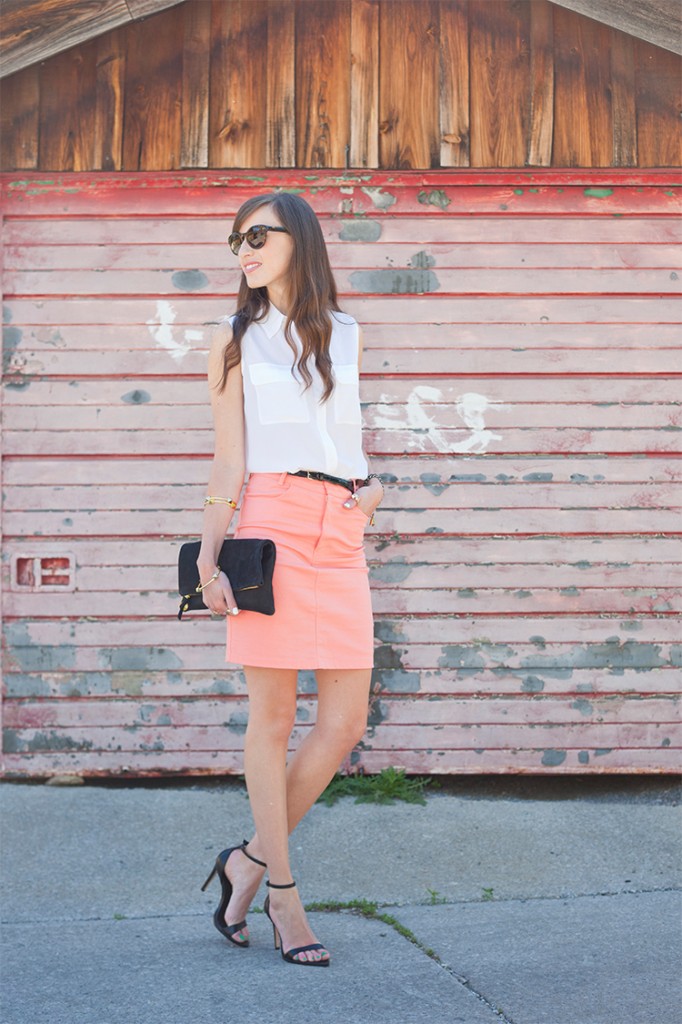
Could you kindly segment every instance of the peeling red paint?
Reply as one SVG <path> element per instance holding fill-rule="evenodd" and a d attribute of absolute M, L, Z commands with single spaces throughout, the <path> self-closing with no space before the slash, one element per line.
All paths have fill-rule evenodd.
<path fill-rule="evenodd" d="M 369 772 L 390 764 L 427 772 L 602 772 L 679 770 L 681 741 L 676 707 L 682 676 L 679 570 L 680 402 L 671 356 L 680 334 L 674 263 L 678 198 L 668 173 L 607 170 L 360 174 L 267 172 L 258 183 L 239 173 L 4 176 L 7 336 L 4 523 L 6 551 L 23 558 L 17 589 L 5 589 L 5 770 L 9 775 L 219 773 L 240 771 L 246 710 L 243 676 L 224 667 L 221 623 L 175 621 L 175 554 L 181 540 L 194 534 L 213 442 L 204 378 L 210 325 L 230 308 L 237 279 L 226 260 L 222 238 L 238 204 L 256 188 L 299 188 L 319 214 L 346 307 L 366 325 L 362 391 L 368 454 L 387 482 L 387 499 L 367 540 L 376 615 L 375 696 L 368 733 L 351 760 Z M 75 558 L 75 592 L 67 594 L 35 590 L 34 550 L 58 587 L 66 542 Z M 305 696 L 295 741 L 315 722 L 315 698 Z M 312 691 L 312 675 L 302 674 L 302 689 Z"/>

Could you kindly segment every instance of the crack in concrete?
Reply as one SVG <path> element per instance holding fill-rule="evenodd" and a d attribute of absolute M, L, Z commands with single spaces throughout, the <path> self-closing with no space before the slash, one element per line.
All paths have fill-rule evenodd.
<path fill-rule="evenodd" d="M 520 903 L 542 901 L 563 901 L 589 898 L 660 893 L 682 893 L 682 886 L 664 886 L 640 889 L 605 890 L 587 893 L 531 896 L 495 897 L 491 899 L 476 898 L 447 900 L 442 898 L 435 904 L 427 902 L 396 903 L 377 903 L 377 916 L 364 912 L 351 906 L 326 909 L 306 907 L 307 913 L 332 913 L 349 914 L 367 919 L 390 923 L 382 920 L 380 912 L 392 909 L 404 910 L 415 907 L 427 907 L 460 906 L 486 903 L 491 904 Z M 56 923 L 95 922 L 159 920 L 164 919 L 202 917 L 206 914 L 206 908 L 201 910 L 184 912 L 108 915 L 51 917 L 49 921 Z M 44 924 L 44 917 L 15 919 L 0 918 L 0 925 L 14 926 Z M 264 914 L 261 907 L 251 907 L 248 914 Z M 415 938 L 415 944 L 425 951 L 429 948 Z"/>
<path fill-rule="evenodd" d="M 480 992 L 465 978 L 459 975 L 452 969 L 441 963 L 440 966 L 455 979 L 493 1013 L 494 1013 L 503 1024 L 515 1024 L 514 1020 L 506 1015 L 504 1011 L 497 1007 L 484 995 Z"/>

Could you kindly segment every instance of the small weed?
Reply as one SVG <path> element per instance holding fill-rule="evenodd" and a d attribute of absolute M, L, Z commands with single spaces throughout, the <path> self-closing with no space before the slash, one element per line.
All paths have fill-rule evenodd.
<path fill-rule="evenodd" d="M 349 910 L 363 916 L 372 917 L 376 916 L 378 905 L 376 902 L 370 901 L 363 899 L 356 899 L 348 901 L 325 901 L 310 903 L 306 904 L 306 911 L 327 912 L 337 912 L 341 910 Z"/>
<path fill-rule="evenodd" d="M 428 904 L 433 905 L 445 904 L 447 901 L 446 897 L 439 894 L 437 890 L 428 888 L 425 890 L 428 892 L 430 899 Z"/>
<path fill-rule="evenodd" d="M 427 777 L 407 777 L 404 770 L 390 767 L 375 775 L 345 775 L 337 774 L 317 801 L 332 806 L 341 796 L 355 796 L 355 803 L 368 803 L 391 804 L 398 800 L 421 805 L 425 805 L 424 789 L 434 781 Z"/>
<path fill-rule="evenodd" d="M 305 910 L 309 912 L 315 911 L 322 912 L 335 912 L 346 910 L 369 919 L 380 921 L 392 928 L 399 934 L 415 945 L 426 955 L 437 962 L 441 962 L 439 956 L 432 948 L 424 946 L 417 938 L 412 931 L 403 925 L 394 917 L 387 913 L 381 913 L 376 902 L 369 901 L 362 899 L 358 899 L 343 902 L 337 901 L 330 901 L 305 904 Z"/>
<path fill-rule="evenodd" d="M 482 901 L 489 901 L 493 899 L 493 894 L 494 890 L 492 887 L 488 888 L 484 887 L 482 890 Z"/>
<path fill-rule="evenodd" d="M 127 915 L 118 913 L 115 913 L 113 916 L 114 920 L 123 920 L 127 919 Z"/>

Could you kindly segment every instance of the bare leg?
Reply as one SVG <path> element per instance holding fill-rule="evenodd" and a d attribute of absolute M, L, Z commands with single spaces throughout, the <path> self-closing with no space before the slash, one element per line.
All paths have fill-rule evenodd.
<path fill-rule="evenodd" d="M 264 839 L 263 849 L 267 847 L 269 856 L 273 861 L 270 871 L 274 881 L 289 881 L 291 876 L 288 861 L 288 828 L 286 802 L 286 758 L 289 739 L 295 721 L 297 672 L 293 670 L 245 667 L 249 699 L 249 716 L 245 739 L 244 766 L 252 812 L 257 829 Z M 225 922 L 230 924 L 243 919 L 263 877 L 263 869 L 242 855 L 234 852 L 229 859 L 225 871 L 233 886 L 233 894 L 225 912 Z M 249 844 L 249 853 L 261 860 L 266 859 Z M 248 929 L 234 937 L 239 941 L 248 937 Z"/>
<path fill-rule="evenodd" d="M 293 830 L 328 785 L 344 759 L 366 732 L 371 669 L 355 670 L 317 670 L 318 703 L 316 724 L 308 733 L 290 760 L 287 773 L 287 797 L 289 832 Z"/>
<path fill-rule="evenodd" d="M 286 773 L 286 830 L 291 832 L 326 787 L 346 755 L 360 739 L 366 727 L 371 669 L 356 670 L 317 670 L 318 709 L 316 722 L 290 760 Z M 288 843 L 282 848 L 282 829 L 281 806 L 276 815 L 278 824 L 276 830 L 272 820 L 261 825 L 253 800 L 265 809 L 265 818 L 269 816 L 268 804 L 272 801 L 275 781 L 281 787 L 280 768 L 275 766 L 275 775 L 269 766 L 263 772 L 263 794 L 257 779 L 247 779 L 257 833 L 249 845 L 249 852 L 268 863 L 270 878 L 275 882 L 289 882 Z M 268 717 L 267 708 L 272 704 L 267 694 L 274 691 L 276 707 L 281 711 L 290 698 L 289 682 L 283 679 L 284 672 L 278 672 L 278 680 L 261 688 L 258 673 L 272 673 L 276 670 L 248 669 L 250 712 L 245 755 L 245 769 L 248 774 L 246 750 L 262 768 L 274 753 L 272 742 L 265 741 L 266 751 L 257 753 L 265 734 L 261 729 L 255 744 L 250 744 L 251 727 L 256 735 L 256 717 Z M 244 916 L 262 878 L 262 870 L 240 855 L 235 866 L 231 857 L 229 876 L 236 889 L 225 916 L 228 923 Z M 299 941 L 284 920 L 293 912 L 296 933 L 312 935 L 305 921 L 297 890 L 271 890 L 270 897 L 273 915 L 282 928 L 285 949 L 315 941 L 312 936 Z M 288 733 L 285 741 L 278 730 L 280 752 L 277 756 L 277 766 L 286 755 Z M 296 676 L 293 672 L 294 710 L 288 721 L 294 726 Z M 269 850 L 273 841 L 275 845 L 275 869 Z M 259 691 L 259 705 L 252 695 L 255 689 Z M 288 724 L 285 720 L 282 724 L 282 734 Z M 249 676 L 254 673 L 252 687 Z"/>
<path fill-rule="evenodd" d="M 291 881 L 288 853 L 287 784 L 286 772 L 287 750 L 296 715 L 296 671 L 245 667 L 249 698 L 249 715 L 245 739 L 244 768 L 252 813 L 263 851 L 267 851 L 268 857 L 266 862 L 273 881 Z M 258 851 L 249 850 L 258 856 Z"/>
<path fill-rule="evenodd" d="M 287 783 L 286 761 L 288 742 L 294 724 L 296 704 L 296 672 L 245 667 L 249 696 L 249 720 L 246 734 L 244 767 L 251 808 L 264 859 L 267 863 L 270 880 L 279 887 L 291 882 L 288 842 Z M 315 943 L 316 939 L 308 924 L 297 888 L 273 888 L 270 894 L 272 917 L 281 935 L 284 950 Z M 318 960 L 328 957 L 328 952 L 317 950 L 299 954 L 300 959 Z"/>

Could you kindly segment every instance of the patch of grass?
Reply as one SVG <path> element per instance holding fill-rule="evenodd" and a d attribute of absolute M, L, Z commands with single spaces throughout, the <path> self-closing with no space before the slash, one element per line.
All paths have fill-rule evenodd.
<path fill-rule="evenodd" d="M 493 900 L 494 896 L 493 895 L 494 890 L 492 887 L 488 888 L 484 887 L 482 890 L 482 901 L 488 901 Z"/>
<path fill-rule="evenodd" d="M 437 905 L 444 904 L 448 902 L 446 897 L 442 896 L 437 890 L 433 889 L 427 887 L 426 891 L 428 892 L 430 898 L 429 905 Z"/>
<path fill-rule="evenodd" d="M 426 787 L 435 785 L 430 777 L 417 776 L 408 778 L 404 770 L 390 767 L 375 775 L 345 775 L 337 774 L 317 801 L 331 807 L 342 796 L 354 796 L 356 803 L 394 804 L 397 799 L 409 803 L 425 805 L 426 801 L 424 791 Z"/>

